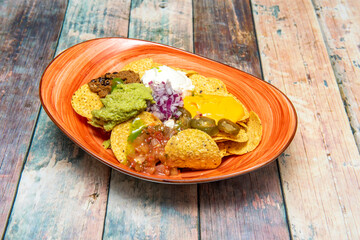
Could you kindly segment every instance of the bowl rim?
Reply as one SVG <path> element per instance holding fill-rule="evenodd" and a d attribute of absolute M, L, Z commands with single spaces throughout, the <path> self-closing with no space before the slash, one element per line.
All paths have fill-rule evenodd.
<path fill-rule="evenodd" d="M 101 37 L 83 41 L 63 50 L 50 61 L 42 74 L 39 84 L 39 97 L 43 108 L 49 117 L 55 124 L 67 137 L 88 154 L 90 155 L 102 163 L 122 173 L 139 179 L 157 183 L 176 184 L 192 184 L 213 182 L 232 178 L 252 172 L 266 166 L 276 160 L 288 147 L 294 139 L 298 125 L 298 118 L 296 110 L 293 104 L 290 100 L 281 90 L 264 80 L 258 77 L 244 71 L 223 63 L 182 49 L 159 43 L 138 39 L 122 37 Z M 141 42 L 185 53 L 207 61 L 214 62 L 251 76 L 256 79 L 264 83 L 267 87 L 272 88 L 286 99 L 294 115 L 295 122 L 289 139 L 284 146 L 280 148 L 279 153 L 267 161 L 242 171 L 224 175 L 223 174 L 211 177 L 200 178 L 192 179 L 194 178 L 174 179 L 162 179 L 151 176 L 154 176 L 141 173 L 137 174 L 129 171 L 118 166 L 110 164 L 102 158 L 97 156 L 89 150 L 81 143 L 62 127 L 62 125 L 53 117 L 44 101 L 42 93 L 43 83 L 45 74 L 52 64 L 59 58 L 68 51 L 78 46 L 89 42 L 103 40 L 110 40 L 115 39 L 128 41 Z"/>

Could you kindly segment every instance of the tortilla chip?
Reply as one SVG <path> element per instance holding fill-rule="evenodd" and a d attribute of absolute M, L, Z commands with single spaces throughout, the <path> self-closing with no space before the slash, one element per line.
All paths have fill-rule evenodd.
<path fill-rule="evenodd" d="M 162 65 L 163 64 L 154 63 L 152 59 L 148 58 L 144 58 L 146 59 L 142 59 L 131 62 L 123 67 L 122 71 L 127 70 L 131 70 L 139 74 L 140 78 L 141 79 L 145 72 L 146 71 L 151 69 L 152 68 L 157 67 Z"/>
<path fill-rule="evenodd" d="M 213 139 L 207 134 L 199 130 L 195 129 L 187 129 L 180 132 L 169 140 L 165 147 L 165 152 L 168 157 L 166 164 L 171 167 L 187 168 L 196 169 L 211 169 L 215 168 L 220 165 L 221 161 L 222 155 L 217 145 Z"/>
<path fill-rule="evenodd" d="M 194 90 L 194 94 L 212 94 L 216 95 L 217 94 L 221 95 L 227 93 L 226 85 L 220 80 L 215 78 L 206 78 L 206 77 L 199 74 L 192 74 L 188 77 L 191 79 L 192 83 L 195 87 Z"/>
<path fill-rule="evenodd" d="M 130 133 L 130 129 L 133 119 L 131 119 L 127 121 L 122 123 L 115 126 L 111 132 L 110 140 L 111 144 L 111 148 L 116 158 L 120 163 L 125 164 L 127 163 L 126 158 L 127 139 Z M 156 125 L 161 123 L 161 121 L 152 114 L 148 112 L 143 112 L 136 117 L 139 117 L 145 125 Z"/>
<path fill-rule="evenodd" d="M 115 126 L 111 132 L 111 135 L 110 139 L 112 150 L 116 158 L 120 163 L 125 164 L 126 164 L 126 152 L 125 154 L 127 143 L 127 139 L 129 135 L 131 123 L 131 119 L 127 121 L 122 123 Z"/>
<path fill-rule="evenodd" d="M 229 140 L 236 142 L 247 142 L 249 139 L 245 129 L 241 127 L 239 133 L 235 136 L 223 132 L 219 132 L 217 135 L 213 136 L 214 141 L 219 142 L 221 142 Z"/>
<path fill-rule="evenodd" d="M 193 70 L 181 70 L 185 72 L 187 77 L 189 78 L 191 76 L 195 74 L 199 74 L 195 71 Z"/>
<path fill-rule="evenodd" d="M 227 145 L 228 145 L 227 152 L 228 152 L 232 154 L 241 155 L 249 152 L 254 150 L 259 144 L 261 140 L 262 132 L 262 128 L 261 121 L 258 116 L 255 112 L 251 111 L 249 115 L 249 119 L 247 123 L 248 128 L 247 130 L 247 134 L 249 138 L 250 139 L 246 142 L 241 143 L 237 142 L 229 141 L 223 143 Z"/>
<path fill-rule="evenodd" d="M 248 127 L 245 122 L 237 122 L 237 124 L 244 128 L 246 131 L 248 128 Z"/>
<path fill-rule="evenodd" d="M 95 93 L 91 91 L 88 85 L 89 84 L 84 84 L 74 93 L 71 100 L 71 104 L 74 110 L 80 115 L 89 119 L 93 118 L 91 113 L 93 110 L 102 108 L 103 106 L 102 102 L 100 101 L 100 97 Z"/>
<path fill-rule="evenodd" d="M 222 142 L 218 143 L 217 141 L 217 144 L 219 148 L 220 152 L 222 156 L 223 157 L 231 155 L 231 154 L 227 152 L 228 145 L 226 143 Z"/>
<path fill-rule="evenodd" d="M 227 151 L 227 150 L 229 146 L 224 142 L 219 142 L 215 143 L 217 144 L 220 150 L 220 151 L 222 158 L 228 156 L 232 154 Z"/>

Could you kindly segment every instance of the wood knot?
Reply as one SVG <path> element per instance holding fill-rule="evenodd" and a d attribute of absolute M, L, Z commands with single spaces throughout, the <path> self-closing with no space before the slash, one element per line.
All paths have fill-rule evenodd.
<path fill-rule="evenodd" d="M 91 197 L 94 201 L 99 197 L 99 193 L 96 192 L 90 195 L 88 196 Z"/>
<path fill-rule="evenodd" d="M 238 47 L 238 56 L 240 59 L 241 60 L 248 60 L 250 55 L 250 53 L 247 45 L 243 44 L 239 44 Z"/>
<path fill-rule="evenodd" d="M 165 2 L 160 2 L 159 7 L 161 8 L 163 8 L 167 7 L 167 3 Z"/>

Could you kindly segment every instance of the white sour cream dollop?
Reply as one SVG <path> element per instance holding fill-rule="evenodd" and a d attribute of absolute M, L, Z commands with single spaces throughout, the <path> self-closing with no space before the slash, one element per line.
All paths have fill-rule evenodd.
<path fill-rule="evenodd" d="M 183 93 L 183 97 L 186 96 L 191 95 L 192 92 L 194 88 L 194 86 L 189 78 L 187 77 L 185 72 L 175 70 L 167 66 L 163 65 L 146 71 L 141 80 L 142 80 L 143 84 L 148 87 L 149 86 L 149 82 L 152 82 L 156 84 L 163 82 L 165 83 L 170 82 L 172 89 L 176 91 L 180 91 Z"/>

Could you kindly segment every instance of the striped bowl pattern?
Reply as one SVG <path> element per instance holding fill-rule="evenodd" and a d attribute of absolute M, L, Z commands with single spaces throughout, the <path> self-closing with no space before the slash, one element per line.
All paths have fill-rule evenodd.
<path fill-rule="evenodd" d="M 101 38 L 87 41 L 76 45 L 62 52 L 47 66 L 40 83 L 40 99 L 45 110 L 54 123 L 74 142 L 89 154 L 111 167 L 123 173 L 146 180 L 165 183 L 196 183 L 220 180 L 244 174 L 257 169 L 275 160 L 288 146 L 294 137 L 297 126 L 297 117 L 296 112 L 292 104 L 286 96 L 276 88 L 264 81 L 237 69 L 179 49 L 151 42 L 124 38 Z M 192 69 L 203 75 L 220 79 L 227 85 L 228 91 L 235 95 L 248 109 L 256 112 L 262 121 L 263 129 L 263 136 L 260 145 L 253 151 L 244 155 L 226 157 L 218 168 L 213 170 L 185 171 L 176 176 L 155 176 L 136 172 L 121 164 L 117 161 L 111 150 L 105 150 L 101 143 L 110 136 L 101 131 L 88 125 L 86 120 L 75 113 L 70 104 L 72 95 L 79 87 L 94 78 L 107 72 L 118 71 L 127 63 L 142 58 L 152 58 L 156 62 L 166 65 L 176 66 L 185 69 Z"/>

